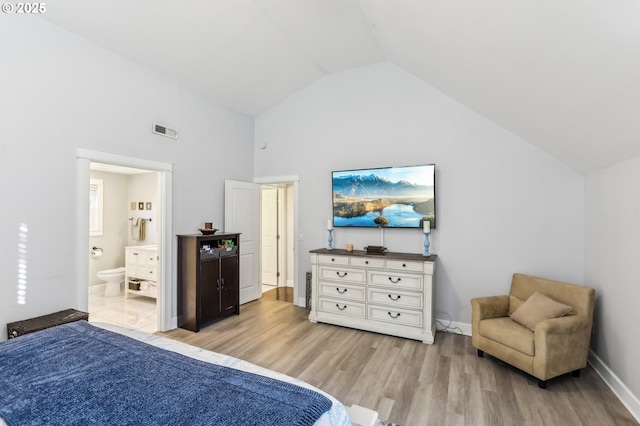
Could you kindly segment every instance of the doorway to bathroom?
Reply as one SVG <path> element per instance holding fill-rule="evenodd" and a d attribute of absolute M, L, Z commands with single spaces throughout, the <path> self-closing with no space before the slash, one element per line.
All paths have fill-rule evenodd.
<path fill-rule="evenodd" d="M 171 242 L 172 204 L 172 164 L 92 150 L 77 148 L 76 153 L 76 173 L 77 177 L 76 198 L 76 265 L 77 305 L 80 310 L 89 311 L 89 294 L 91 279 L 97 279 L 98 271 L 107 272 L 101 274 L 104 283 L 106 277 L 113 277 L 114 270 L 125 267 L 127 262 L 125 253 L 126 247 L 133 246 L 146 256 L 155 249 L 157 253 L 154 259 L 146 259 L 143 266 L 147 266 L 143 280 L 133 277 L 143 291 L 155 290 L 155 322 L 157 331 L 165 331 L 175 327 L 177 322 L 173 310 L 171 279 L 173 272 L 171 259 L 173 255 Z M 112 167 L 116 166 L 144 171 L 131 174 L 153 176 L 156 194 L 143 190 L 130 189 L 128 182 L 122 193 L 127 192 L 125 199 L 118 197 L 122 205 L 118 209 L 120 219 L 116 221 L 115 231 L 110 230 L 111 213 L 102 208 L 103 239 L 98 241 L 94 231 L 96 214 L 90 214 L 92 200 L 91 175 L 92 162 Z M 136 305 L 128 302 L 143 296 L 132 292 L 125 293 L 124 282 L 117 284 L 121 306 Z M 102 180 L 103 205 L 114 191 L 113 184 Z M 144 239 L 140 239 L 139 219 L 145 218 Z M 104 238 L 113 232 L 120 236 L 111 242 Z M 135 323 L 130 320 L 125 326 L 136 329 Z M 156 273 L 155 289 L 151 282 Z M 91 289 L 93 293 L 100 292 L 97 287 Z M 91 265 L 103 260 L 105 264 Z M 90 314 L 90 322 L 97 319 Z M 106 289 L 109 284 L 108 279 L 104 284 Z M 149 240 L 155 236 L 155 244 Z M 95 302 L 107 304 L 107 300 Z M 117 260 L 108 260 L 111 255 Z M 145 180 L 139 177 L 130 179 Z M 143 287 L 142 281 L 148 281 Z M 109 322 L 117 322 L 111 318 Z"/>
<path fill-rule="evenodd" d="M 88 306 L 91 321 L 109 323 L 150 333 L 157 331 L 158 263 L 158 240 L 159 172 L 96 162 L 91 162 L 89 201 L 90 212 Z"/>

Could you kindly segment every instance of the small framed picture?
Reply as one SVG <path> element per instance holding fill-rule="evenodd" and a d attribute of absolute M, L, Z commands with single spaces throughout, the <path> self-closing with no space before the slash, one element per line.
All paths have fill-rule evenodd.
<path fill-rule="evenodd" d="M 139 202 L 138 205 L 138 210 L 144 210 L 144 202 Z"/>
<path fill-rule="evenodd" d="M 130 209 L 132 210 L 136 210 L 136 202 L 131 202 Z"/>
<path fill-rule="evenodd" d="M 146 210 L 151 210 L 152 208 L 152 203 L 150 202 L 146 202 Z"/>

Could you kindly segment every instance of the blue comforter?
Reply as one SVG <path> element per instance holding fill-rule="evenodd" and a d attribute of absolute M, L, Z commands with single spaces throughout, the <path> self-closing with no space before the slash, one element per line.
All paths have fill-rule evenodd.
<path fill-rule="evenodd" d="M 270 378 L 203 362 L 152 346 L 80 321 L 45 330 L 0 343 L 0 417 L 9 425 L 286 425 L 311 425 L 326 411 L 331 408 L 331 401 L 317 392 Z"/>

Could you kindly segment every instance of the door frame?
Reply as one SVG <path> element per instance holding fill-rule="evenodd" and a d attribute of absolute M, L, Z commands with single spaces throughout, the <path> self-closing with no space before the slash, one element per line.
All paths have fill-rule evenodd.
<path fill-rule="evenodd" d="M 306 301 L 303 296 L 300 300 L 299 295 L 301 293 L 298 288 L 301 284 L 296 282 L 298 277 L 299 263 L 297 246 L 296 242 L 299 241 L 298 235 L 299 223 L 298 207 L 299 175 L 288 175 L 286 176 L 278 176 L 254 178 L 253 183 L 261 185 L 274 184 L 288 184 L 293 185 L 293 194 L 294 198 L 293 203 L 293 232 L 294 236 L 293 259 L 293 277 L 294 281 L 293 286 L 294 290 L 293 303 L 297 306 L 305 307 Z"/>
<path fill-rule="evenodd" d="M 158 188 L 160 195 L 160 203 L 157 220 L 159 224 L 158 243 L 158 252 L 160 256 L 158 264 L 157 326 L 159 331 L 166 331 L 177 327 L 177 317 L 172 317 L 171 307 L 173 306 L 172 292 L 173 262 L 172 227 L 172 164 L 122 155 L 80 148 L 76 150 L 76 270 L 77 302 L 79 310 L 88 311 L 88 285 L 87 281 L 89 273 L 88 261 L 89 245 L 89 199 L 87 192 L 90 179 L 90 163 L 95 162 L 142 169 L 157 172 L 159 177 Z"/>

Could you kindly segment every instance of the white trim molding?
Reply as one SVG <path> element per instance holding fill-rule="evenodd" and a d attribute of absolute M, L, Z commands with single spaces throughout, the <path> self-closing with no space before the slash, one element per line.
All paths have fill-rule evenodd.
<path fill-rule="evenodd" d="M 82 148 L 77 148 L 76 153 L 76 158 L 86 159 L 91 161 L 127 167 L 137 168 L 160 172 L 161 171 L 172 171 L 173 164 L 138 158 L 100 151 L 96 151 Z"/>
<path fill-rule="evenodd" d="M 258 177 L 253 179 L 253 184 L 281 184 L 279 183 L 293 184 L 294 199 L 293 216 L 293 225 L 294 245 L 293 273 L 294 281 L 293 286 L 294 290 L 293 301 L 296 306 L 305 307 L 306 303 L 305 297 L 301 297 L 302 290 L 301 288 L 302 284 L 296 285 L 295 281 L 297 280 L 299 268 L 299 260 L 297 239 L 299 227 L 299 208 L 298 204 L 299 194 L 299 184 L 300 180 L 299 175 L 286 175 L 284 176 Z"/>
<path fill-rule="evenodd" d="M 164 331 L 175 328 L 177 324 L 177 317 L 172 317 L 172 307 L 175 301 L 172 297 L 175 282 L 173 265 L 172 212 L 172 164 L 82 148 L 77 148 L 76 157 L 76 275 L 78 298 L 77 306 L 81 310 L 86 311 L 88 306 L 88 288 L 87 284 L 88 270 L 87 254 L 89 250 L 89 206 L 88 187 L 90 180 L 90 163 L 94 162 L 141 169 L 158 172 L 159 176 L 159 189 L 161 193 L 161 204 L 157 218 L 161 228 L 158 250 L 160 256 L 158 268 L 158 282 L 162 284 L 162 291 L 157 300 L 157 323 L 159 331 Z"/>
<path fill-rule="evenodd" d="M 640 401 L 631 391 L 615 374 L 592 350 L 590 350 L 588 361 L 597 373 L 623 404 L 637 421 L 640 422 Z"/>
<path fill-rule="evenodd" d="M 438 332 L 447 332 L 457 334 L 462 334 L 466 336 L 471 336 L 472 332 L 472 328 L 470 323 L 464 323 L 451 321 L 450 319 L 435 318 L 436 330 Z M 440 312 L 441 311 L 437 311 L 436 314 Z"/>
<path fill-rule="evenodd" d="M 284 183 L 288 183 L 299 182 L 299 175 L 289 175 L 287 176 L 263 177 L 254 178 L 253 183 L 260 184 L 267 184 Z"/>

